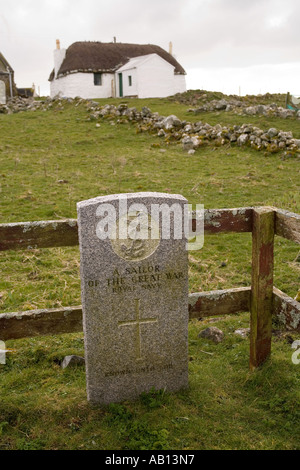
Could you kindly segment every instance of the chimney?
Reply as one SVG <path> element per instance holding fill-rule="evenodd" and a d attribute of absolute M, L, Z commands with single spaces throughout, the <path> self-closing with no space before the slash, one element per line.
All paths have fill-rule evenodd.
<path fill-rule="evenodd" d="M 116 43 L 116 37 L 114 35 L 113 42 Z"/>
<path fill-rule="evenodd" d="M 172 55 L 173 55 L 173 45 L 171 41 L 169 43 L 169 54 Z"/>
<path fill-rule="evenodd" d="M 56 43 L 56 48 L 54 51 L 54 65 L 55 77 L 56 79 L 59 70 L 65 58 L 66 54 L 66 49 L 60 49 L 60 42 L 57 38 Z"/>

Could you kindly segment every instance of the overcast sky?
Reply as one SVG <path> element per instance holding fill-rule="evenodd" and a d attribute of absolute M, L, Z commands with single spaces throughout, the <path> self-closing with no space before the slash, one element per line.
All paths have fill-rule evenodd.
<path fill-rule="evenodd" d="M 255 93 L 276 92 L 300 94 L 300 43 L 299 36 L 300 0 L 14 0 L 8 1 L 0 0 L 0 50 L 15 71 L 15 81 L 18 87 L 30 87 L 34 82 L 44 96 L 50 93 L 48 78 L 53 66 L 53 54 L 56 39 L 60 39 L 61 46 L 66 48 L 76 41 L 92 41 L 111 42 L 115 35 L 118 42 L 146 44 L 156 44 L 168 50 L 169 42 L 173 42 L 173 54 L 187 72 L 187 89 L 204 89 L 244 95 Z"/>

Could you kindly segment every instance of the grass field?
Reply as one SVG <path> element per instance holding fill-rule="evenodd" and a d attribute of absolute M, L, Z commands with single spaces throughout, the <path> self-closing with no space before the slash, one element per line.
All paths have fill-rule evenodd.
<path fill-rule="evenodd" d="M 292 363 L 290 342 L 298 335 L 274 336 L 272 358 L 263 368 L 253 373 L 248 371 L 249 341 L 233 335 L 236 328 L 249 326 L 249 313 L 214 320 L 214 324 L 225 331 L 225 341 L 217 346 L 197 336 L 212 320 L 191 321 L 189 335 L 190 375 L 190 389 L 181 393 L 171 394 L 158 391 L 144 395 L 136 402 L 93 408 L 86 401 L 84 368 L 61 370 L 59 363 L 66 354 L 83 354 L 83 334 L 75 334 L 9 341 L 6 346 L 17 351 L 7 355 L 7 364 L 0 366 L 0 449 L 299 449 L 300 436 L 299 383 L 300 366 Z M 76 202 L 97 196 L 122 192 L 158 191 L 183 194 L 192 204 L 203 203 L 206 208 L 224 208 L 248 206 L 270 205 L 300 213 L 299 177 L 300 173 L 300 158 L 283 159 L 281 154 L 265 154 L 249 148 L 207 146 L 199 149 L 191 157 L 177 144 L 169 145 L 153 135 L 137 132 L 133 124 L 120 124 L 107 120 L 99 120 L 100 128 L 91 120 L 85 102 L 78 105 L 55 102 L 50 110 L 6 115 L 0 115 L 0 153 L 1 223 L 67 218 L 76 218 Z M 1 253 L 0 307 L 2 312 L 56 307 L 80 304 L 79 253 L 78 247 L 9 252 Z M 191 292 L 245 286 L 251 284 L 251 236 L 247 234 L 223 234 L 216 236 L 207 236 L 202 251 L 190 253 L 189 282 Z M 294 137 L 300 138 L 300 120 L 242 116 L 227 112 L 209 113 L 195 116 L 187 112 L 190 104 L 167 99 L 131 100 L 127 103 L 140 109 L 145 105 L 163 115 L 175 114 L 181 119 L 226 124 L 253 123 L 264 130 L 272 127 L 293 131 Z M 300 286 L 300 263 L 295 262 L 300 246 L 276 237 L 275 248 L 275 285 L 294 298 Z M 282 105 L 283 96 L 277 96 L 278 103 Z M 121 100 L 108 100 L 114 104 Z"/>

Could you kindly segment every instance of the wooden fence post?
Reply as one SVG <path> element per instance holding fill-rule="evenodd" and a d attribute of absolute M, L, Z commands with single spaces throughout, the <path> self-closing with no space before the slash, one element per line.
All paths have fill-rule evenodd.
<path fill-rule="evenodd" d="M 269 357 L 271 350 L 272 320 L 273 300 L 273 280 L 274 236 L 275 214 L 273 209 L 266 207 L 253 209 L 252 251 L 252 279 L 250 309 L 250 369 L 253 370 L 260 365 Z"/>

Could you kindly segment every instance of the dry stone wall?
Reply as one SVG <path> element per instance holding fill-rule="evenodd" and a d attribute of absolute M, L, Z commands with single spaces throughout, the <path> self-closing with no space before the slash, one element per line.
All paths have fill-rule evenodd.
<path fill-rule="evenodd" d="M 143 107 L 140 112 L 135 108 L 130 108 L 125 103 L 118 106 L 110 105 L 106 105 L 101 107 L 96 103 L 92 103 L 89 108 L 91 112 L 90 119 L 97 120 L 101 118 L 110 119 L 117 123 L 128 122 L 136 123 L 138 132 L 150 132 L 164 139 L 166 143 L 175 142 L 180 143 L 183 149 L 191 154 L 198 148 L 206 144 L 211 144 L 215 146 L 232 145 L 236 145 L 241 147 L 246 145 L 256 150 L 264 150 L 268 152 L 273 153 L 285 151 L 287 155 L 295 155 L 300 157 L 300 139 L 294 138 L 291 131 L 284 131 L 274 128 L 263 130 L 251 124 L 245 124 L 229 126 L 223 126 L 220 124 L 213 126 L 201 121 L 193 122 L 181 121 L 176 115 L 162 116 L 157 113 L 152 113 L 149 108 Z"/>
<path fill-rule="evenodd" d="M 260 104 L 252 106 L 246 106 L 240 101 L 236 99 L 231 99 L 229 100 L 223 99 L 219 100 L 213 100 L 195 108 L 189 108 L 188 112 L 196 114 L 207 112 L 222 111 L 230 111 L 235 113 L 239 115 L 251 115 L 249 116 L 261 115 L 271 117 L 277 117 L 285 119 L 289 117 L 295 117 L 300 120 L 300 111 L 296 111 L 279 106 L 275 103 L 268 105 Z"/>
<path fill-rule="evenodd" d="M 199 148 L 205 145 L 221 146 L 225 145 L 248 146 L 256 150 L 261 150 L 271 153 L 281 152 L 285 156 L 294 156 L 300 159 L 300 139 L 296 139 L 291 131 L 284 131 L 276 128 L 262 129 L 252 124 L 245 123 L 240 125 L 224 126 L 217 124 L 213 126 L 203 121 L 190 122 L 185 120 L 180 120 L 176 115 L 162 116 L 145 106 L 139 111 L 134 107 L 130 107 L 124 103 L 117 106 L 110 104 L 100 106 L 98 102 L 79 98 L 55 99 L 47 98 L 43 100 L 28 99 L 15 97 L 4 105 L 0 105 L 0 113 L 10 114 L 18 112 L 42 110 L 47 111 L 55 106 L 63 110 L 65 103 L 71 103 L 75 106 L 85 104 L 88 114 L 87 119 L 98 121 L 102 119 L 108 120 L 113 124 L 130 123 L 135 124 L 138 132 L 148 132 L 160 138 L 167 144 L 174 142 L 180 144 L 183 150 L 193 154 Z M 229 110 L 237 112 L 241 115 L 258 115 L 275 116 L 283 118 L 292 117 L 300 119 L 300 113 L 279 107 L 275 104 L 250 106 L 243 108 L 238 100 L 228 100 L 223 99 L 211 101 L 206 110 L 202 107 L 188 110 L 196 114 L 208 111 Z"/>

